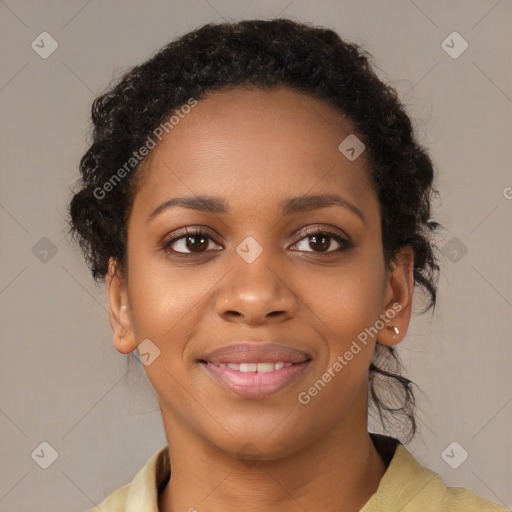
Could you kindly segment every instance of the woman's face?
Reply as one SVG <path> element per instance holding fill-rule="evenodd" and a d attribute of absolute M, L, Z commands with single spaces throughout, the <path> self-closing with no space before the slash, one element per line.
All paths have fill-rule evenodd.
<path fill-rule="evenodd" d="M 128 354 L 146 339 L 140 350 L 146 359 L 145 372 L 157 392 L 167 433 L 185 432 L 234 455 L 249 442 L 262 457 L 270 459 L 288 454 L 333 432 L 351 428 L 366 428 L 367 373 L 377 337 L 372 331 L 363 344 L 361 333 L 375 325 L 378 319 L 398 301 L 404 309 L 389 325 L 400 325 L 402 338 L 408 323 L 411 265 L 387 273 L 382 250 L 379 204 L 368 177 L 366 154 L 338 147 L 353 131 L 351 123 L 323 101 L 283 88 L 264 91 L 238 88 L 207 95 L 162 139 L 145 163 L 143 178 L 135 198 L 128 225 L 128 281 L 117 275 L 107 281 L 117 350 Z M 382 343 L 393 343 L 385 326 L 377 336 Z M 168 202 L 186 196 L 188 206 Z"/>

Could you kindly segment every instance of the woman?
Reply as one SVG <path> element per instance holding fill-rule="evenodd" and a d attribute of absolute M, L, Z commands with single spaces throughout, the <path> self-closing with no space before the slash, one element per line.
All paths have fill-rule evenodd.
<path fill-rule="evenodd" d="M 398 425 L 405 440 L 415 432 L 413 384 L 399 373 L 399 362 L 393 347 L 404 338 L 410 321 L 414 286 L 423 287 L 429 300 L 426 310 L 435 306 L 437 270 L 432 234 L 439 225 L 429 217 L 434 174 L 430 158 L 414 137 L 410 121 L 393 90 L 376 78 L 362 49 L 341 40 L 333 31 L 281 19 L 204 26 L 170 43 L 149 60 L 126 73 L 119 84 L 93 102 L 94 141 L 80 163 L 83 180 L 70 204 L 71 230 L 82 249 L 95 279 L 106 281 L 115 349 L 126 355 L 137 351 L 158 397 L 168 445 L 155 453 L 131 482 L 105 499 L 95 510 L 108 511 L 315 511 L 497 511 L 506 510 L 462 488 L 448 489 L 436 474 L 420 466 L 397 438 L 368 433 L 368 405 L 373 406 L 385 424 Z"/>

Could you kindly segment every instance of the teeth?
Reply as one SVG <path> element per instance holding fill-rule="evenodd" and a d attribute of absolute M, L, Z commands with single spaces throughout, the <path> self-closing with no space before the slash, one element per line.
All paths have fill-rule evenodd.
<path fill-rule="evenodd" d="M 246 372 L 255 372 L 264 373 L 282 369 L 284 367 L 289 367 L 294 363 L 288 362 L 261 362 L 259 363 L 219 363 L 218 366 L 222 367 L 226 367 L 231 369 L 245 373 Z"/>
<path fill-rule="evenodd" d="M 258 364 L 254 363 L 243 363 L 239 365 L 241 373 L 242 372 L 253 372 L 257 371 Z"/>
<path fill-rule="evenodd" d="M 257 372 L 262 373 L 274 371 L 275 368 L 275 364 L 271 362 L 262 362 L 264 363 L 259 363 L 255 366 L 257 366 Z"/>

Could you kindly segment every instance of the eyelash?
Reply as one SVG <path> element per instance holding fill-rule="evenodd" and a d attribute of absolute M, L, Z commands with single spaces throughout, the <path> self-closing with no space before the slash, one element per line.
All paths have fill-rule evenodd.
<path fill-rule="evenodd" d="M 207 251 L 192 253 L 185 253 L 168 249 L 172 244 L 182 239 L 189 237 L 204 236 L 220 245 L 212 236 L 210 232 L 200 228 L 186 228 L 177 233 L 178 235 L 169 240 L 165 241 L 162 248 L 166 254 L 184 258 L 193 257 L 201 257 L 209 251 Z M 299 252 L 306 252 L 321 255 L 326 254 L 330 255 L 342 252 L 353 247 L 353 243 L 335 232 L 326 228 L 307 228 L 304 235 L 292 244 L 294 245 L 307 238 L 319 235 L 325 235 L 334 240 L 342 247 L 334 250 L 328 250 L 324 252 L 314 251 L 296 251 Z"/>

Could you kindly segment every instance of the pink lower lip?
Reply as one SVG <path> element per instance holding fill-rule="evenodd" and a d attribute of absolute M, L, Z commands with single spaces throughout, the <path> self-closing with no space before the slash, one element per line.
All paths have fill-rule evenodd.
<path fill-rule="evenodd" d="M 309 365 L 311 361 L 310 360 L 300 363 L 296 363 L 290 366 L 269 372 L 262 373 L 254 372 L 242 372 L 225 367 L 216 366 L 210 363 L 202 363 L 202 365 L 216 380 L 227 388 L 239 395 L 245 398 L 257 399 L 266 397 L 281 390 L 299 378 Z"/>

